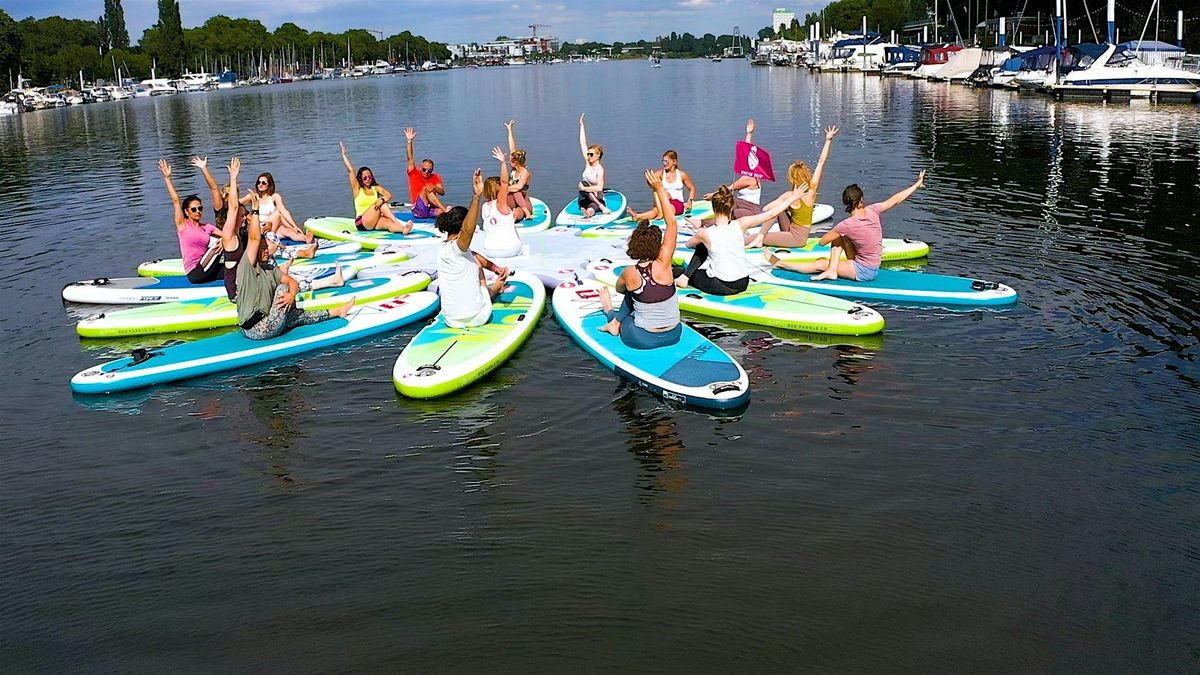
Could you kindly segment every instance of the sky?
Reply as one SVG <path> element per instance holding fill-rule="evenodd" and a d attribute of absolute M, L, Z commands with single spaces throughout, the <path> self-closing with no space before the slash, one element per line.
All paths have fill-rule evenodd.
<path fill-rule="evenodd" d="M 272 30 L 288 20 L 306 29 L 339 32 L 353 27 L 381 30 L 386 36 L 408 30 L 436 41 L 450 43 L 487 41 L 499 35 L 529 35 L 528 23 L 549 24 L 537 32 L 570 41 L 580 38 L 605 42 L 647 39 L 673 32 L 728 34 L 737 24 L 744 35 L 752 35 L 770 23 L 772 9 L 777 6 L 789 8 L 802 20 L 805 12 L 818 10 L 828 0 L 805 0 L 801 2 L 765 2 L 749 0 L 566 0 L 506 2 L 493 0 L 291 0 L 287 2 L 247 2 L 243 0 L 179 0 L 184 27 L 194 27 L 215 14 L 258 19 Z M 69 18 L 97 19 L 103 12 L 103 0 L 5 0 L 0 6 L 17 20 L 30 16 L 41 18 L 57 15 Z M 146 28 L 157 21 L 157 0 L 122 0 L 131 39 L 136 42 Z"/>

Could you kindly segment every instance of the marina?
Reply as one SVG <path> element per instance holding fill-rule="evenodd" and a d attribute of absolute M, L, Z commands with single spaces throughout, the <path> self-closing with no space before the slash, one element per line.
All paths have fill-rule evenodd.
<path fill-rule="evenodd" d="M 0 324 L 15 354 L 1 408 L 10 445 L 0 456 L 6 526 L 5 663 L 20 671 L 197 668 L 328 670 L 562 670 L 580 662 L 615 671 L 880 670 L 1185 671 L 1196 663 L 1195 570 L 1200 260 L 1200 105 L 1173 105 L 1167 77 L 1150 44 L 1073 45 L 1081 69 L 1062 74 L 1056 49 L 842 44 L 827 39 L 810 52 L 763 48 L 748 58 L 637 58 L 387 73 L 377 62 L 356 76 L 266 79 L 259 87 L 204 72 L 164 83 L 179 93 L 60 105 L 0 117 L 0 287 L 7 303 Z M 763 249 L 747 249 L 753 284 L 743 296 L 681 291 L 680 348 L 660 358 L 603 331 L 598 299 L 629 265 L 626 208 L 656 203 L 644 175 L 674 149 L 698 194 L 681 214 L 712 213 L 709 192 L 730 182 L 748 119 L 777 176 L 761 184 L 763 206 L 788 189 L 788 164 L 829 152 L 813 217 L 815 239 L 847 216 L 842 190 L 858 184 L 872 205 L 924 181 L 882 218 L 882 268 L 874 281 L 820 281 L 766 264 Z M 269 171 L 296 222 L 333 250 L 295 268 L 344 265 L 346 285 L 313 292 L 312 305 L 333 308 L 353 294 L 362 310 L 259 342 L 242 336 L 235 306 L 219 294 L 131 308 L 62 300 L 151 288 L 135 278 L 178 279 L 186 270 L 158 160 L 168 160 L 180 195 L 197 194 L 211 217 L 210 190 L 190 158 L 202 157 L 221 183 L 236 154 L 242 190 Z M 509 278 L 483 331 L 447 325 L 430 290 L 446 234 L 409 204 L 405 129 L 444 180 L 446 204 L 469 204 L 477 167 L 493 176 L 510 119 L 533 172 L 531 218 Z M 356 177 L 368 165 L 398 217 L 417 221 L 408 233 L 356 228 Z M 579 203 L 580 169 L 592 144 L 603 145 L 605 215 Z M 1157 78 L 1149 89 L 1114 97 L 1105 67 Z M 829 256 L 817 243 L 776 251 L 802 263 Z M 672 252 L 683 261 L 696 252 L 687 231 Z M 1102 95 L 1075 101 L 1075 90 L 1098 86 Z"/>

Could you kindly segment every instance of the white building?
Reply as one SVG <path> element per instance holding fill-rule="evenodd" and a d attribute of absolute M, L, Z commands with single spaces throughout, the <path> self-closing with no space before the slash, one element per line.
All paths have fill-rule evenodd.
<path fill-rule="evenodd" d="M 773 11 L 771 27 L 776 31 L 779 31 L 781 25 L 785 28 L 790 27 L 792 22 L 796 17 L 794 12 L 785 8 L 775 8 Z"/>

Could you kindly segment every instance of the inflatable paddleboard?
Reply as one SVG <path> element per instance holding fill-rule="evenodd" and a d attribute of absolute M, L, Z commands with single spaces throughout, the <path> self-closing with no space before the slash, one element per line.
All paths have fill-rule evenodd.
<path fill-rule="evenodd" d="M 928 257 L 931 248 L 926 242 L 916 240 L 884 238 L 881 258 L 882 262 L 892 262 L 918 260 Z M 808 239 L 805 247 L 766 247 L 778 258 L 791 262 L 810 262 L 829 257 L 831 246 L 819 244 L 819 238 L 813 237 Z M 693 250 L 682 244 L 686 240 L 681 232 L 680 239 L 681 244 L 677 247 L 675 260 L 685 262 L 690 259 Z M 746 248 L 746 254 L 756 266 L 763 266 L 763 248 Z"/>
<path fill-rule="evenodd" d="M 760 325 L 823 334 L 857 336 L 877 333 L 883 330 L 885 321 L 882 316 L 871 308 L 847 301 L 793 288 L 755 281 L 751 281 L 745 292 L 727 296 L 713 295 L 690 288 L 676 289 L 681 309 L 691 313 Z M 605 260 L 588 263 L 587 268 L 597 280 L 613 288 L 620 274 L 632 261 L 614 262 Z"/>
<path fill-rule="evenodd" d="M 684 220 L 706 220 L 715 217 L 710 200 L 697 200 L 679 216 L 675 216 L 682 227 Z M 608 226 L 613 229 L 623 229 L 627 231 L 631 231 L 636 228 L 637 223 L 627 215 L 618 219 Z M 665 227 L 665 219 L 659 218 L 651 220 L 651 223 L 660 227 Z"/>
<path fill-rule="evenodd" d="M 1018 293 L 1008 285 L 969 278 L 910 271 L 880 269 L 875 280 L 864 282 L 843 279 L 812 281 L 811 275 L 780 269 L 770 269 L 769 273 L 757 273 L 754 277 L 762 281 L 834 296 L 858 300 L 951 307 L 972 306 L 983 307 L 1012 305 L 1018 301 Z"/>
<path fill-rule="evenodd" d="M 393 368 L 393 380 L 398 392 L 413 398 L 435 398 L 459 390 L 480 379 L 504 363 L 531 335 L 545 307 L 546 291 L 540 280 L 530 274 L 518 272 L 510 276 L 504 290 L 494 300 L 491 320 L 483 326 L 464 328 L 451 328 L 441 315 L 418 333 L 399 355 Z"/>
<path fill-rule="evenodd" d="M 347 243 L 335 244 L 330 241 L 324 241 L 317 251 L 317 255 L 310 258 L 296 258 L 295 264 L 326 264 L 333 264 L 337 261 L 336 256 L 344 256 L 358 252 L 362 249 L 362 245 L 347 241 Z M 161 258 L 156 261 L 145 262 L 138 265 L 138 276 L 184 276 L 184 258 Z M 285 256 L 275 256 L 276 261 L 280 262 L 287 261 Z"/>
<path fill-rule="evenodd" d="M 551 217 L 548 207 L 545 202 L 537 198 L 529 197 L 534 211 L 533 216 L 516 223 L 518 233 L 523 236 L 527 233 L 542 232 L 550 228 L 551 224 Z"/>
<path fill-rule="evenodd" d="M 84 337 L 116 337 L 190 331 L 237 325 L 237 307 L 223 295 L 219 298 L 156 304 L 110 312 L 80 321 L 77 325 L 77 333 Z M 343 303 L 352 295 L 358 304 L 365 304 L 425 289 L 431 281 L 429 275 L 417 272 L 402 276 L 349 280 L 343 286 L 301 293 L 297 299 L 297 307 L 304 309 L 330 309 Z"/>
<path fill-rule="evenodd" d="M 274 360 L 347 342 L 399 328 L 432 315 L 438 308 L 438 296 L 432 292 L 422 291 L 355 308 L 347 318 L 334 318 L 318 323 L 294 328 L 279 337 L 268 340 L 252 340 L 243 336 L 240 331 L 171 346 L 136 350 L 132 356 L 112 361 L 78 373 L 71 379 L 71 388 L 80 394 L 101 394 L 127 390 L 209 374 Z"/>
<path fill-rule="evenodd" d="M 147 304 L 223 297 L 226 293 L 223 280 L 194 285 L 182 276 L 140 277 L 122 278 L 100 278 L 75 282 L 62 288 L 62 299 L 67 302 L 95 304 Z M 311 270 L 313 274 L 299 275 L 310 281 L 334 275 L 335 271 L 333 267 L 321 267 Z M 343 270 L 343 277 L 347 279 L 354 276 L 354 270 Z"/>
<path fill-rule="evenodd" d="M 576 199 L 572 199 L 559 213 L 554 224 L 562 226 L 589 227 L 609 224 L 625 216 L 625 211 L 627 204 L 625 195 L 618 191 L 605 189 L 604 194 L 606 207 L 611 211 L 607 213 L 598 212 L 589 218 L 585 217 Z"/>
<path fill-rule="evenodd" d="M 812 219 L 813 224 L 820 223 L 833 217 L 835 210 L 832 205 L 818 203 L 814 205 Z"/>
<path fill-rule="evenodd" d="M 383 230 L 358 231 L 353 218 L 333 217 L 309 218 L 304 224 L 305 229 L 323 238 L 360 244 L 363 249 L 375 249 L 383 245 L 404 243 L 415 244 L 433 244 L 442 241 L 440 234 L 435 231 L 430 224 L 414 222 L 414 227 L 409 234 L 394 233 Z M 398 218 L 403 218 L 399 213 Z"/>
<path fill-rule="evenodd" d="M 597 280 L 586 280 L 579 283 L 571 281 L 562 283 L 554 292 L 552 300 L 555 316 L 566 332 L 582 347 L 609 369 L 666 400 L 700 408 L 729 409 L 741 407 L 749 401 L 750 391 L 748 378 L 742 367 L 719 347 L 686 324 L 682 325 L 682 338 L 675 345 L 649 350 L 636 350 L 626 346 L 619 337 L 600 330 L 608 321 L 598 300 L 602 286 Z M 614 306 L 620 306 L 623 296 L 613 293 Z"/>

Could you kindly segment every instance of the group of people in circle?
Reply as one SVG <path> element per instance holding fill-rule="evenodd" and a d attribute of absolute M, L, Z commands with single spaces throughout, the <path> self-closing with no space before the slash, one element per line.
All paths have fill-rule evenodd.
<path fill-rule="evenodd" d="M 677 288 L 690 288 L 716 295 L 733 295 L 747 290 L 753 270 L 745 249 L 763 247 L 768 264 L 825 279 L 873 280 L 883 255 L 881 213 L 901 203 L 924 185 L 924 170 L 913 185 L 882 202 L 868 204 L 859 185 L 846 186 L 841 197 L 847 216 L 819 239 L 832 250 L 829 258 L 810 263 L 780 261 L 768 247 L 796 247 L 808 244 L 816 200 L 837 127 L 829 126 L 815 169 L 798 160 L 788 167 L 789 190 L 763 206 L 761 181 L 744 175 L 702 196 L 711 202 L 712 218 L 686 220 L 693 233 L 685 245 L 694 252 L 685 266 L 674 264 L 680 221 L 695 202 L 697 188 L 673 149 L 663 153 L 661 168 L 644 172 L 652 203 L 644 212 L 629 208 L 626 213 L 636 223 L 625 250 L 634 263 L 622 270 L 614 289 L 625 297 L 618 308 L 606 288 L 599 298 L 609 321 L 603 328 L 634 349 L 651 349 L 676 343 L 681 333 Z M 159 165 L 171 197 L 185 272 L 192 283 L 207 283 L 223 278 L 229 299 L 237 301 L 242 333 L 255 340 L 275 337 L 293 326 L 348 314 L 354 300 L 329 311 L 300 311 L 294 305 L 302 284 L 289 274 L 290 260 L 276 267 L 272 262 L 279 251 L 310 258 L 317 251 L 311 235 L 296 225 L 269 173 L 260 174 L 253 189 L 238 197 L 236 181 L 241 162 L 235 157 L 229 166 L 230 182 L 219 189 L 203 158 L 192 159 L 210 188 L 217 225 L 202 223 L 203 206 L 197 194 L 180 200 L 172 183 L 170 166 L 161 159 Z M 510 270 L 490 259 L 517 256 L 522 246 L 516 224 L 534 216 L 526 152 L 517 146 L 513 119 L 506 124 L 508 154 L 496 145 L 491 155 L 499 164 L 497 175 L 485 178 L 479 168 L 472 175 L 473 194 L 468 206 L 447 206 L 445 186 L 431 159 L 415 162 L 415 129 L 404 129 L 412 218 L 430 219 L 446 238 L 437 254 L 437 266 L 443 318 L 449 326 L 464 328 L 488 323 L 493 301 L 505 286 Z M 369 166 L 353 167 L 344 144 L 339 143 L 353 198 L 356 228 L 409 234 L 414 222 L 399 218 L 390 206 L 394 194 L 379 184 Z M 579 146 L 585 164 L 578 185 L 577 205 L 584 218 L 611 211 L 606 203 L 602 145 L 588 142 L 584 114 L 579 117 Z M 305 289 L 342 285 L 341 267 L 334 275 L 303 284 Z M 486 236 L 480 253 L 471 249 L 480 226 Z M 748 119 L 744 139 L 752 144 L 756 124 Z M 309 242 L 293 249 L 282 246 L 284 238 Z"/>

